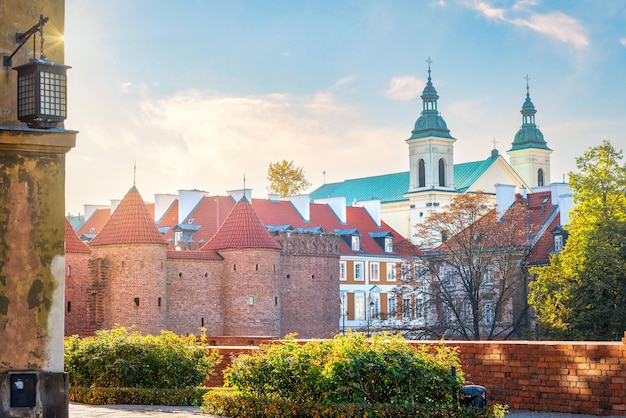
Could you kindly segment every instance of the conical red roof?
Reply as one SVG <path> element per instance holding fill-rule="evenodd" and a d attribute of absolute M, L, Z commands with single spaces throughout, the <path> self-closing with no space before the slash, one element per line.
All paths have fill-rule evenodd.
<path fill-rule="evenodd" d="M 89 246 L 120 244 L 162 244 L 167 245 L 167 242 L 158 229 L 138 190 L 133 186 L 125 196 L 113 213 L 98 235 L 90 241 Z"/>
<path fill-rule="evenodd" d="M 91 253 L 91 251 L 86 244 L 82 242 L 72 227 L 69 221 L 66 218 L 65 223 L 65 253 Z"/>
<path fill-rule="evenodd" d="M 244 197 L 237 203 L 213 237 L 202 247 L 202 250 L 214 250 L 236 248 L 258 248 L 281 249 L 281 245 L 277 243 L 261 221 L 248 200 Z"/>

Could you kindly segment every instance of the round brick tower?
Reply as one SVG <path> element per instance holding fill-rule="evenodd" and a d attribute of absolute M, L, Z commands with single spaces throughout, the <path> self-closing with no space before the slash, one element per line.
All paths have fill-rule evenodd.
<path fill-rule="evenodd" d="M 133 186 L 125 196 L 101 231 L 89 244 L 92 249 L 92 256 L 90 272 L 92 283 L 99 284 L 93 288 L 99 290 L 90 296 L 88 309 L 89 321 L 101 322 L 103 328 L 109 329 L 116 325 L 129 326 L 135 325 L 140 332 L 155 334 L 166 328 L 166 271 L 165 267 L 167 242 L 158 229 L 137 189 Z"/>
<path fill-rule="evenodd" d="M 224 335 L 237 336 L 280 336 L 280 305 L 279 272 L 281 247 L 266 229 L 247 199 L 243 197 L 235 206 L 214 236 L 203 246 L 202 250 L 215 250 L 224 258 L 222 274 L 223 315 L 224 319 Z"/>

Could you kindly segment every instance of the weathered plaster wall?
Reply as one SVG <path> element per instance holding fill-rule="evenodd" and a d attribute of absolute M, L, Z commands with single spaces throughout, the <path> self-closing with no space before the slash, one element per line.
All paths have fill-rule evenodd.
<path fill-rule="evenodd" d="M 0 338 L 3 342 L 0 346 L 0 371 L 30 369 L 63 372 L 63 339 L 64 197 L 65 153 L 75 144 L 75 133 L 61 132 L 43 134 L 39 132 L 4 130 L 0 129 L 0 212 Z"/>

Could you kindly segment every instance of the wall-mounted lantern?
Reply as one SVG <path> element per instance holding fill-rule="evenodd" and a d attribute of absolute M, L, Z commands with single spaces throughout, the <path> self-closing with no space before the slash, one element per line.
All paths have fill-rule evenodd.
<path fill-rule="evenodd" d="M 43 27 L 48 20 L 41 15 L 38 23 L 26 32 L 16 34 L 16 42 L 21 43 L 10 56 L 3 56 L 3 66 L 13 66 L 12 58 L 36 31 L 40 33 L 40 59 L 35 59 L 35 38 L 33 38 L 33 57 L 29 63 L 12 68 L 18 72 L 17 91 L 17 106 L 18 120 L 26 123 L 30 128 L 41 129 L 47 129 L 54 128 L 67 117 L 67 88 L 66 73 L 70 66 L 46 60 L 43 50 Z"/>

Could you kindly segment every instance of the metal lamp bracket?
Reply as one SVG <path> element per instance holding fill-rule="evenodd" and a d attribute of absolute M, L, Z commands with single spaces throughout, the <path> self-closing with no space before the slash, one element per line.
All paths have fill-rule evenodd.
<path fill-rule="evenodd" d="M 41 53 L 43 56 L 43 26 L 48 22 L 49 18 L 42 15 L 40 16 L 39 22 L 32 27 L 27 31 L 23 33 L 20 32 L 16 33 L 16 41 L 20 45 L 9 55 L 3 55 L 3 65 L 8 67 L 12 66 L 12 58 L 19 50 L 26 43 L 30 37 L 38 31 L 41 33 L 41 39 L 42 37 L 41 46 Z M 33 55 L 35 52 L 33 50 Z"/>

